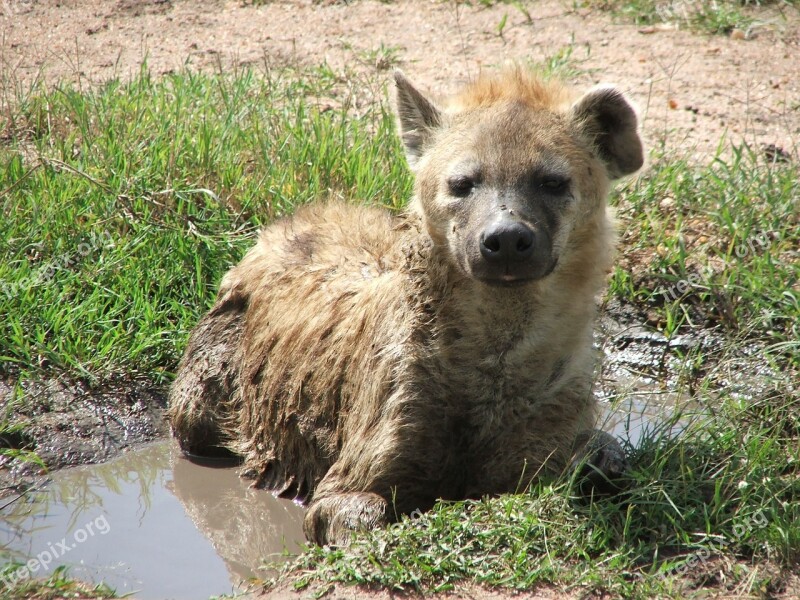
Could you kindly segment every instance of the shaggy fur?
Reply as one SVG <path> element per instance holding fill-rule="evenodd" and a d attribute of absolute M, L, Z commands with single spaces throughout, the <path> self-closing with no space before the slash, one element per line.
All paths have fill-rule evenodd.
<path fill-rule="evenodd" d="M 569 91 L 517 69 L 472 83 L 442 109 L 421 94 L 399 72 L 396 76 L 400 130 L 416 179 L 415 196 L 405 214 L 397 218 L 380 209 L 332 203 L 309 206 L 263 230 L 255 247 L 224 277 L 215 306 L 194 330 L 170 394 L 172 427 L 185 451 L 200 454 L 229 451 L 244 457 L 246 472 L 258 485 L 310 503 L 305 524 L 307 537 L 318 543 L 345 543 L 351 530 L 387 522 L 401 514 L 429 508 L 438 499 L 466 499 L 523 489 L 541 470 L 562 470 L 594 425 L 592 334 L 595 298 L 611 265 L 612 235 L 604 204 L 611 179 L 637 170 L 643 162 L 635 114 L 619 91 L 600 87 L 575 100 Z M 531 235 L 513 243 L 511 263 L 491 259 L 490 238 L 498 224 L 519 226 Z"/>

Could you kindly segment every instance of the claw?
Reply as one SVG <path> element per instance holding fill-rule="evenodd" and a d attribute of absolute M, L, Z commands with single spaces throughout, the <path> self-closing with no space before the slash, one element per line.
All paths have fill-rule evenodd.
<path fill-rule="evenodd" d="M 622 448 L 615 438 L 604 432 L 597 430 L 583 432 L 577 437 L 575 445 L 578 450 L 571 466 L 573 470 L 577 471 L 577 481 L 581 495 L 588 498 L 592 497 L 616 495 L 624 490 L 629 466 L 628 460 Z"/>

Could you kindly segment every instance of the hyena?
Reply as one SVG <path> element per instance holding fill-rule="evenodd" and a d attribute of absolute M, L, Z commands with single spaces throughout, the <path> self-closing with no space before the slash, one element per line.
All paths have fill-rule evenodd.
<path fill-rule="evenodd" d="M 414 196 L 400 217 L 378 208 L 331 202 L 308 206 L 264 229 L 244 259 L 224 276 L 215 305 L 194 329 L 171 391 L 171 424 L 184 451 L 196 454 L 231 452 L 243 458 L 244 472 L 256 485 L 308 503 L 304 526 L 307 537 L 315 543 L 347 543 L 352 530 L 375 527 L 409 513 L 430 508 L 437 499 L 466 499 L 521 490 L 542 472 L 558 472 L 588 452 L 595 472 L 613 478 L 626 468 L 624 454 L 610 435 L 594 431 L 596 404 L 592 394 L 593 369 L 592 334 L 596 297 L 611 267 L 613 238 L 606 200 L 611 181 L 639 170 L 644 160 L 635 111 L 620 90 L 603 85 L 578 96 L 560 84 L 517 68 L 477 79 L 441 105 L 425 96 L 399 71 L 395 75 L 399 130 L 415 180 Z"/>

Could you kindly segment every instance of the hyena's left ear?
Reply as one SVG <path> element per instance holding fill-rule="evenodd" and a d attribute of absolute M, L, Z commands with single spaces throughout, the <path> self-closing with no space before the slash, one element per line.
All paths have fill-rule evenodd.
<path fill-rule="evenodd" d="M 643 166 L 644 158 L 642 143 L 638 132 L 637 119 L 635 111 L 622 92 L 613 86 L 598 86 L 589 91 L 572 106 L 571 112 L 578 125 L 594 144 L 601 158 L 606 165 L 609 176 L 614 179 L 633 173 Z"/>
<path fill-rule="evenodd" d="M 435 131 L 442 123 L 442 113 L 434 104 L 419 92 L 400 70 L 394 70 L 394 77 L 396 84 L 397 111 L 401 137 L 404 145 L 408 162 L 413 170 L 417 161 L 424 151 Z"/>

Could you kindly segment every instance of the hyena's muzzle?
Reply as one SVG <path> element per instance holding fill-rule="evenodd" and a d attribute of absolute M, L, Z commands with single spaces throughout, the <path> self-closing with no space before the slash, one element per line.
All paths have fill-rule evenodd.
<path fill-rule="evenodd" d="M 510 286 L 522 284 L 540 279 L 550 274 L 558 262 L 554 252 L 553 235 L 557 222 L 554 214 L 549 219 L 544 210 L 525 206 L 519 202 L 506 201 L 491 207 L 475 225 L 466 241 L 468 266 L 472 276 L 488 284 Z"/>

